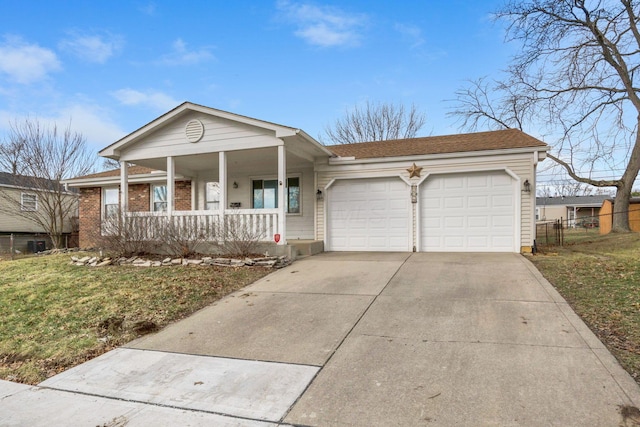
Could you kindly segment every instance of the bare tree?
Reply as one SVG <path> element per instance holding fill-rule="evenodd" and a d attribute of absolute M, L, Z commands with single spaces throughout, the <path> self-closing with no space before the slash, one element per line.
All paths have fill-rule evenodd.
<path fill-rule="evenodd" d="M 603 195 L 608 195 L 610 190 L 603 188 L 597 188 L 593 186 L 575 181 L 576 180 L 551 180 L 553 181 L 548 181 L 541 185 L 538 185 L 537 192 L 537 196 L 544 197 L 548 197 L 569 196 L 567 197 L 578 196 Z"/>
<path fill-rule="evenodd" d="M 638 27 L 640 5 L 634 0 L 601 1 L 575 0 L 531 0 L 510 2 L 496 13 L 496 18 L 507 21 L 507 40 L 521 43 L 521 53 L 513 58 L 504 81 L 474 80 L 467 88 L 456 91 L 457 101 L 451 114 L 460 119 L 463 127 L 470 129 L 482 126 L 493 128 L 546 128 L 550 138 L 557 138 L 550 156 L 573 180 L 598 187 L 616 187 L 613 231 L 629 231 L 628 208 L 632 187 L 640 169 L 640 89 L 634 80 L 640 66 L 640 31 Z M 595 171 L 611 171 L 611 179 L 594 179 Z"/>
<path fill-rule="evenodd" d="M 426 116 L 413 105 L 407 111 L 403 105 L 396 105 L 389 103 L 381 103 L 375 104 L 368 102 L 362 107 L 356 107 L 346 111 L 344 117 L 339 119 L 331 126 L 325 126 L 326 139 L 333 144 L 348 144 L 353 143 L 411 138 L 415 137 L 417 133 L 425 124 Z"/>
<path fill-rule="evenodd" d="M 0 167 L 12 175 L 13 186 L 22 188 L 28 196 L 26 200 L 10 188 L 0 189 L 0 212 L 10 215 L 16 215 L 37 225 L 48 233 L 55 248 L 63 244 L 62 237 L 65 225 L 76 215 L 78 203 L 76 194 L 67 190 L 61 183 L 63 179 L 87 174 L 92 171 L 95 158 L 88 149 L 84 138 L 81 134 L 72 132 L 69 124 L 63 131 L 59 131 L 56 125 L 48 126 L 41 125 L 38 120 L 29 118 L 20 122 L 16 121 L 11 124 L 7 140 L 0 145 Z"/>

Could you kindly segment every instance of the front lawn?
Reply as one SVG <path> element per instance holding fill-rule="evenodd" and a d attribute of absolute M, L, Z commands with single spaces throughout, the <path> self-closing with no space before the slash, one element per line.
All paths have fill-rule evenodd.
<path fill-rule="evenodd" d="M 586 237 L 583 230 L 576 239 L 572 239 L 562 247 L 547 247 L 531 259 L 544 276 L 551 282 L 584 321 L 616 357 L 627 371 L 640 383 L 640 233 L 599 235 L 593 233 Z"/>
<path fill-rule="evenodd" d="M 188 315 L 268 274 L 272 269 L 256 267 L 179 266 L 148 268 L 129 266 L 113 266 L 94 268 L 69 265 L 70 255 L 55 255 L 0 262 L 0 379 L 32 384 L 36 384 L 51 376 Z"/>

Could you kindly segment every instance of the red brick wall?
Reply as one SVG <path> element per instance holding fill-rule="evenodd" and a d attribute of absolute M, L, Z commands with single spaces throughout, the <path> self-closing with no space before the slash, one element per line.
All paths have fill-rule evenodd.
<path fill-rule="evenodd" d="M 191 181 L 176 181 L 175 184 L 175 199 L 174 210 L 191 210 Z"/>
<path fill-rule="evenodd" d="M 100 236 L 101 212 L 101 187 L 93 187 L 91 188 L 80 188 L 79 211 L 79 248 L 85 248 L 94 247 Z"/>
<path fill-rule="evenodd" d="M 80 188 L 79 223 L 79 244 L 81 248 L 89 248 L 97 246 L 100 238 L 102 201 L 102 187 Z M 145 212 L 150 211 L 151 201 L 151 184 L 129 184 L 129 211 L 136 212 Z M 191 181 L 177 181 L 175 184 L 175 210 L 191 210 Z"/>
<path fill-rule="evenodd" d="M 151 184 L 129 184 L 129 191 L 128 195 L 129 199 L 129 203 L 128 210 L 131 212 L 146 212 L 150 211 L 150 192 Z"/>

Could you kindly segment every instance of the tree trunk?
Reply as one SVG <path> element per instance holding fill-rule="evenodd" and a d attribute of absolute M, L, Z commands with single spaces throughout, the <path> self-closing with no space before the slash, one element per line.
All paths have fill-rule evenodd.
<path fill-rule="evenodd" d="M 612 231 L 622 233 L 631 231 L 629 225 L 629 212 L 630 189 L 623 188 L 624 185 L 617 188 L 615 202 L 613 206 Z"/>
<path fill-rule="evenodd" d="M 629 221 L 629 206 L 633 184 L 640 170 L 640 131 L 636 130 L 635 143 L 631 152 L 628 164 L 624 173 L 616 186 L 617 188 L 615 202 L 613 208 L 612 232 L 630 232 Z M 637 119 L 636 128 L 640 130 L 640 114 Z"/>

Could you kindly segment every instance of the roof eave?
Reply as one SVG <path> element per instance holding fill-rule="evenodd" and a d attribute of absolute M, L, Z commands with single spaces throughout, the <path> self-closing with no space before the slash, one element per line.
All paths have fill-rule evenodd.
<path fill-rule="evenodd" d="M 63 183 L 75 188 L 88 187 L 96 187 L 110 185 L 118 185 L 120 182 L 120 176 L 109 176 L 107 177 L 81 178 L 65 180 Z M 128 184 L 135 183 L 166 182 L 167 177 L 166 172 L 156 172 L 144 174 L 130 175 L 127 180 Z M 176 174 L 175 179 L 178 180 L 187 180 L 191 178 L 182 175 Z"/>
<path fill-rule="evenodd" d="M 478 157 L 496 155 L 521 154 L 526 153 L 532 153 L 549 150 L 549 146 L 538 146 L 534 147 L 526 147 L 491 150 L 483 150 L 459 152 L 447 153 L 425 154 L 400 156 L 390 156 L 370 158 L 338 157 L 328 159 L 330 165 L 354 164 L 367 163 L 382 163 L 391 161 L 396 162 L 422 160 L 430 160 L 456 158 L 469 157 Z"/>

